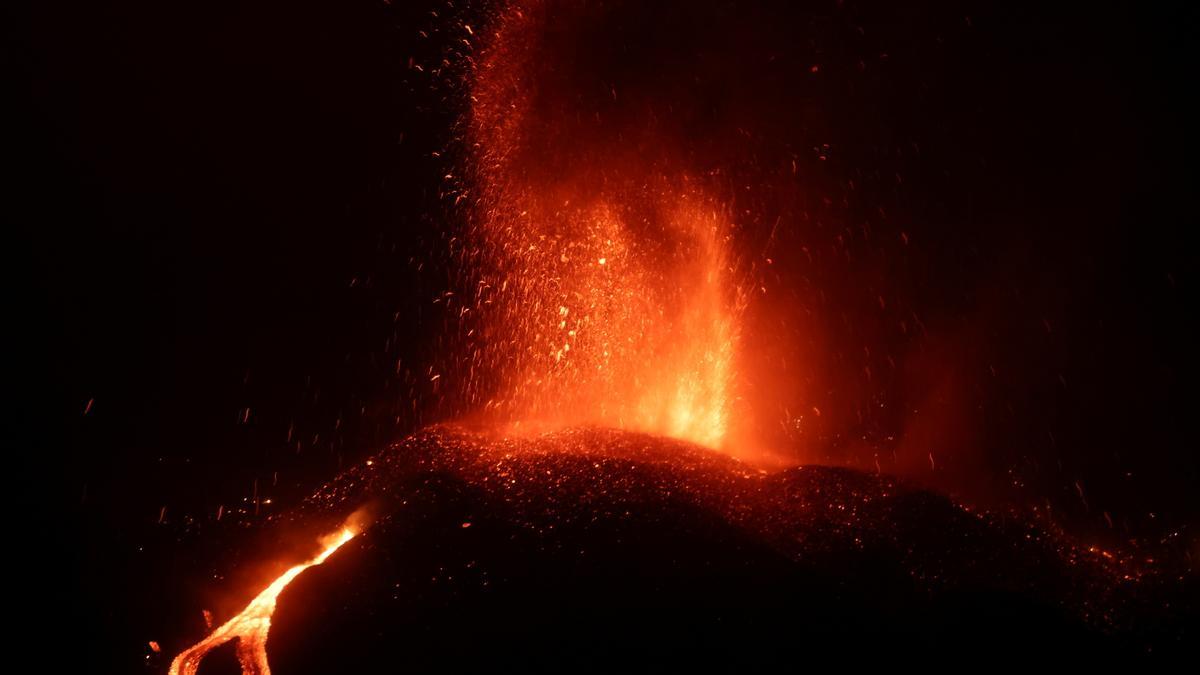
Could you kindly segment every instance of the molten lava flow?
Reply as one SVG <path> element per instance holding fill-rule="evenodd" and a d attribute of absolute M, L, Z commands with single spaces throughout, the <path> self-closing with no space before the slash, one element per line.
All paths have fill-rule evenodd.
<path fill-rule="evenodd" d="M 266 642 L 278 596 L 287 585 L 308 568 L 322 563 L 357 533 L 353 529 L 347 527 L 323 540 L 324 550 L 310 560 L 292 567 L 279 577 L 250 602 L 245 609 L 214 631 L 202 641 L 182 652 L 173 661 L 169 671 L 169 675 L 195 675 L 204 656 L 211 650 L 233 639 L 238 639 L 237 654 L 244 675 L 269 675 L 270 671 L 266 651 Z"/>
<path fill-rule="evenodd" d="M 718 448 L 724 444 L 734 417 L 736 349 L 743 303 L 730 250 L 734 227 L 732 211 L 713 189 L 711 176 L 698 177 L 669 157 L 650 131 L 642 141 L 658 150 L 641 154 L 635 141 L 598 134 L 578 123 L 579 111 L 561 109 L 560 102 L 573 100 L 574 82 L 559 84 L 540 68 L 547 57 L 539 43 L 542 24 L 529 18 L 543 9 L 540 2 L 517 3 L 499 17 L 490 42 L 481 50 L 471 88 L 469 173 L 474 205 L 466 253 L 478 274 L 473 309 L 483 318 L 473 336 L 471 371 L 476 381 L 489 380 L 469 393 L 470 402 L 513 430 L 595 424 L 662 434 Z"/>

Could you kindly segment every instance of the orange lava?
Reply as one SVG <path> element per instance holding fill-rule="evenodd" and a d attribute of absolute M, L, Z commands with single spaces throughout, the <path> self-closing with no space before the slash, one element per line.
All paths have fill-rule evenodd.
<path fill-rule="evenodd" d="M 285 587 L 306 569 L 321 564 L 338 549 L 355 536 L 356 532 L 348 526 L 321 541 L 325 548 L 316 556 L 287 570 L 249 603 L 245 609 L 215 630 L 202 641 L 182 652 L 173 660 L 169 671 L 169 675 L 195 675 L 204 657 L 209 651 L 234 639 L 238 639 L 237 654 L 244 675 L 270 675 L 270 670 L 266 650 L 266 643 L 278 597 Z"/>
<path fill-rule="evenodd" d="M 681 168 L 638 155 L 635 143 L 577 133 L 572 113 L 552 110 L 559 94 L 546 92 L 557 85 L 540 71 L 542 56 L 529 34 L 542 28 L 530 15 L 541 6 L 531 1 L 500 15 L 475 64 L 466 136 L 472 149 L 468 164 L 473 217 L 464 255 L 479 279 L 468 308 L 481 318 L 472 331 L 469 407 L 515 431 L 593 424 L 665 435 L 716 448 L 724 447 L 735 415 L 737 350 L 743 301 L 731 252 L 734 219 L 727 205 L 713 195 L 706 182 Z"/>

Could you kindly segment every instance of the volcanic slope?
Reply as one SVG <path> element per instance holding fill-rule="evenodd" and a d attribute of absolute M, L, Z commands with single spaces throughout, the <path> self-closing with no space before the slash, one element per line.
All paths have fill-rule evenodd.
<path fill-rule="evenodd" d="M 727 670 L 795 663 L 814 654 L 864 657 L 903 654 L 1020 656 L 1051 653 L 1096 657 L 1177 648 L 1185 638 L 1130 564 L 1095 554 L 1028 520 L 969 511 L 947 499 L 891 478 L 843 469 L 811 466 L 766 473 L 690 443 L 607 429 L 574 429 L 528 439 L 503 438 L 442 426 L 409 437 L 348 472 L 314 496 L 309 506 L 329 518 L 369 502 L 376 522 L 325 564 L 302 575 L 281 595 L 267 650 L 275 673 L 507 671 Z"/>

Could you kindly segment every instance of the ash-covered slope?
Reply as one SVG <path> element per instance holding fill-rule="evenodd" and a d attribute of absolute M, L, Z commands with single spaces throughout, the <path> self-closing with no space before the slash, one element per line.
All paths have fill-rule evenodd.
<path fill-rule="evenodd" d="M 320 567 L 301 576 L 282 594 L 268 646 L 276 673 L 568 670 L 603 671 L 703 669 L 734 670 L 773 664 L 800 664 L 816 652 L 852 659 L 928 651 L 931 655 L 1103 654 L 1144 650 L 1144 635 L 1130 628 L 1138 613 L 1135 586 L 1115 564 L 1079 551 L 1028 523 L 1002 524 L 992 517 L 970 513 L 946 499 L 881 476 L 815 466 L 768 474 L 686 443 L 612 430 L 575 430 L 525 441 L 501 440 L 443 427 L 407 439 L 343 476 L 316 498 L 326 512 L 373 501 L 376 524 Z"/>

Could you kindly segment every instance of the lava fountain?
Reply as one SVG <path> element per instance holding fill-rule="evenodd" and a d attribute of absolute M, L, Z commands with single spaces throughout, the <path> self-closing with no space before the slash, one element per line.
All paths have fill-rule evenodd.
<path fill-rule="evenodd" d="M 356 531 L 348 525 L 326 537 L 321 542 L 323 549 L 314 557 L 290 568 L 255 597 L 241 612 L 230 619 L 197 644 L 182 652 L 173 660 L 168 675 L 195 675 L 208 652 L 232 640 L 237 639 L 237 656 L 244 675 L 270 675 L 266 644 L 272 618 L 279 595 L 292 581 L 308 568 L 319 565 L 356 535 Z"/>
<path fill-rule="evenodd" d="M 499 14 L 474 63 L 464 135 L 468 145 L 466 191 L 473 198 L 463 266 L 478 274 L 472 308 L 480 316 L 469 352 L 473 358 L 468 398 L 480 415 L 512 432 L 591 424 L 655 433 L 719 448 L 725 445 L 735 413 L 737 348 L 744 297 L 731 247 L 735 226 L 729 207 L 711 190 L 711 176 L 694 176 L 647 128 L 640 137 L 619 139 L 577 122 L 576 112 L 556 106 L 577 82 L 559 82 L 543 69 L 545 41 L 546 12 L 562 8 L 519 2 Z M 600 97 L 616 100 L 621 94 L 614 89 Z"/>

